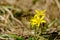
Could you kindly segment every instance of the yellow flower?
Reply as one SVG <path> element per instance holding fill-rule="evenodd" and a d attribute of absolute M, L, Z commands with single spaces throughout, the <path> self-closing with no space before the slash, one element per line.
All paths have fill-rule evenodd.
<path fill-rule="evenodd" d="M 46 23 L 45 19 L 44 21 L 45 14 L 43 13 L 47 10 L 40 10 L 42 11 L 38 10 L 35 10 L 36 14 L 34 15 L 33 20 L 32 18 L 30 22 L 33 27 L 35 25 L 40 26 L 41 23 Z"/>

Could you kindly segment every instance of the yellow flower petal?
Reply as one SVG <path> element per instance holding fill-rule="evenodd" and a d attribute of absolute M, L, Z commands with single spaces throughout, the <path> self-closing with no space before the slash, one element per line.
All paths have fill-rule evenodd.
<path fill-rule="evenodd" d="M 46 23 L 46 21 L 44 20 L 40 21 L 43 23 Z"/>
<path fill-rule="evenodd" d="M 32 20 L 31 18 L 31 22 L 30 20 L 32 26 L 36 25 L 39 26 L 40 26 L 41 23 L 46 23 L 45 19 L 44 21 L 45 14 L 43 13 L 47 10 L 41 10 L 43 11 L 39 10 L 35 10 L 36 12 L 36 13 L 33 18 Z"/>
<path fill-rule="evenodd" d="M 36 10 L 34 11 L 38 14 L 35 15 L 45 15 L 43 14 L 47 11 L 45 10 Z"/>
<path fill-rule="evenodd" d="M 46 17 L 44 16 L 42 16 L 41 19 L 42 20 Z"/>

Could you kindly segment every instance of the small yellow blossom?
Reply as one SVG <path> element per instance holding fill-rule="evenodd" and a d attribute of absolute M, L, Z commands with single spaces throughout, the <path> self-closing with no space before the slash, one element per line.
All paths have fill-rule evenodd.
<path fill-rule="evenodd" d="M 32 26 L 36 25 L 39 26 L 40 26 L 41 23 L 46 23 L 45 19 L 44 21 L 45 14 L 43 13 L 47 10 L 40 10 L 42 11 L 38 10 L 35 10 L 36 14 L 34 16 L 32 20 L 31 18 L 31 22 L 30 20 Z"/>

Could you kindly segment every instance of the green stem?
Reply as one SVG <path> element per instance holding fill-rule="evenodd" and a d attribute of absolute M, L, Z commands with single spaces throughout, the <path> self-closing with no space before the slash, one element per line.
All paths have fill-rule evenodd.
<path fill-rule="evenodd" d="M 36 30 L 37 30 L 36 26 L 34 26 L 34 30 L 35 34 L 34 40 L 38 40 L 36 38 Z"/>

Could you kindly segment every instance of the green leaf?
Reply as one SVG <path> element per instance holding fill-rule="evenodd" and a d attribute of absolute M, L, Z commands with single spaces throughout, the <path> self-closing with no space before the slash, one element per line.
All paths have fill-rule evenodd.
<path fill-rule="evenodd" d="M 7 38 L 13 38 L 17 40 L 24 40 L 24 38 L 16 35 L 14 34 L 4 34 L 0 35 L 0 37 Z"/>
<path fill-rule="evenodd" d="M 28 40 L 34 40 L 37 39 L 31 36 L 29 36 Z"/>
<path fill-rule="evenodd" d="M 24 40 L 24 38 L 18 36 L 13 34 L 9 34 L 8 36 L 16 39 L 17 40 Z"/>
<path fill-rule="evenodd" d="M 58 22 L 54 19 L 48 26 L 49 28 L 56 22 Z"/>

